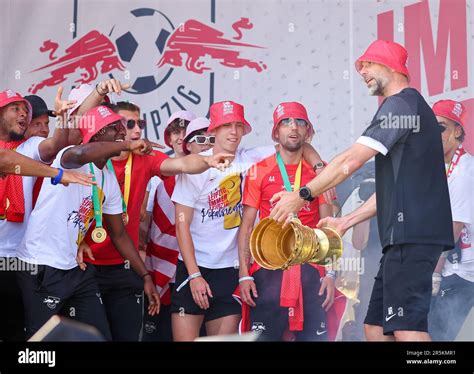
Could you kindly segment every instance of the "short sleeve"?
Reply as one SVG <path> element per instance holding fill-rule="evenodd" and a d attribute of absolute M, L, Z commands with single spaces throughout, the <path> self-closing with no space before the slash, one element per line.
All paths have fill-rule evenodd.
<path fill-rule="evenodd" d="M 473 180 L 469 176 L 457 174 L 453 179 L 449 185 L 449 191 L 453 222 L 460 222 L 468 224 L 472 223 L 473 206 L 472 195 L 472 185 Z"/>
<path fill-rule="evenodd" d="M 248 149 L 244 149 L 243 148 L 241 156 L 242 155 L 243 162 L 250 163 L 257 163 L 270 156 L 276 153 L 276 150 L 274 145 L 270 145 L 272 146 L 261 146 Z"/>
<path fill-rule="evenodd" d="M 37 161 L 39 161 L 46 164 L 50 164 L 42 160 L 39 151 L 39 145 L 46 139 L 38 136 L 34 136 L 30 138 L 23 145 L 28 148 L 25 149 L 25 154 L 30 155 L 29 157 Z"/>
<path fill-rule="evenodd" d="M 193 175 L 187 174 L 179 174 L 177 178 L 176 185 L 173 192 L 172 197 L 172 201 L 186 206 L 194 208 L 201 192 L 202 188 L 200 184 L 201 176 L 203 174 L 197 174 Z"/>
<path fill-rule="evenodd" d="M 250 174 L 247 174 L 245 181 L 243 199 L 243 205 L 245 205 L 258 209 L 260 208 L 261 194 L 261 178 L 256 178 Z M 258 171 L 257 174 L 258 177 Z"/>
<path fill-rule="evenodd" d="M 120 188 L 116 178 L 109 172 L 103 174 L 106 179 L 104 183 L 105 195 L 106 198 L 103 207 L 103 213 L 113 215 L 120 214 L 123 212 L 122 201 L 122 196 Z"/>
<path fill-rule="evenodd" d="M 398 141 L 412 132 L 420 131 L 420 127 L 419 118 L 404 99 L 397 96 L 393 96 L 386 99 L 377 113 L 369 127 L 363 133 L 356 142 L 364 145 L 375 150 L 384 155 L 386 155 L 390 150 Z"/>
<path fill-rule="evenodd" d="M 149 192 L 149 196 L 148 198 L 146 210 L 150 212 L 153 210 L 154 203 L 157 191 L 158 191 L 159 185 L 163 182 L 157 177 L 153 177 L 150 181 L 147 188 L 147 192 Z"/>
<path fill-rule="evenodd" d="M 161 178 L 167 178 L 161 175 L 161 165 L 163 161 L 169 158 L 166 154 L 163 153 L 158 151 L 154 151 L 151 156 L 147 156 L 150 158 L 151 166 L 151 176 L 149 177 L 157 176 Z"/>

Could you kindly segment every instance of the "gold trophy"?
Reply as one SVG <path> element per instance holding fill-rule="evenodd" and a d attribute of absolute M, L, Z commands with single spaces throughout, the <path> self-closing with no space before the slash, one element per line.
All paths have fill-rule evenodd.
<path fill-rule="evenodd" d="M 303 225 L 299 219 L 295 218 L 284 228 L 282 224 L 270 218 L 265 218 L 256 226 L 252 232 L 250 240 L 250 248 L 252 255 L 257 263 L 263 268 L 271 270 L 284 270 L 293 265 L 303 264 L 309 262 L 315 263 L 321 265 L 327 265 L 341 257 L 343 250 L 342 238 L 334 229 L 327 227 L 316 229 Z"/>

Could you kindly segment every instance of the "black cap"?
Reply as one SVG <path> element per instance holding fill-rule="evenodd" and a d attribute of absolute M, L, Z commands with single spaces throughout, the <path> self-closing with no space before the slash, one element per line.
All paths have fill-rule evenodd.
<path fill-rule="evenodd" d="M 53 111 L 48 109 L 46 104 L 44 100 L 40 97 L 36 95 L 31 95 L 23 97 L 31 104 L 33 112 L 32 115 L 32 119 L 36 118 L 44 114 L 46 114 L 51 117 L 55 117 L 57 116 L 53 114 Z"/>

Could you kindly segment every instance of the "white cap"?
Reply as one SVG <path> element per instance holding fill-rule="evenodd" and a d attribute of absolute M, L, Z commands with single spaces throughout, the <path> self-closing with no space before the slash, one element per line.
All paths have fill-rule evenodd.
<path fill-rule="evenodd" d="M 185 143 L 190 139 L 188 139 L 191 134 L 196 131 L 206 129 L 210 126 L 210 122 L 207 118 L 203 117 L 200 117 L 193 120 L 188 124 L 183 142 Z"/>
<path fill-rule="evenodd" d="M 77 102 L 75 103 L 73 108 L 69 110 L 68 115 L 70 115 L 79 108 L 79 107 L 85 100 L 93 91 L 95 89 L 93 85 L 87 84 L 80 84 L 82 85 L 78 88 L 73 88 L 69 94 L 68 99 L 69 100 L 76 100 Z M 110 95 L 106 95 L 103 100 L 110 103 L 114 103 L 113 102 L 110 97 Z"/>
<path fill-rule="evenodd" d="M 175 112 L 170 116 L 168 120 L 167 125 L 168 126 L 176 119 L 181 119 L 189 121 L 196 119 L 196 115 L 193 113 L 189 111 L 183 110 L 185 111 L 179 111 Z"/>

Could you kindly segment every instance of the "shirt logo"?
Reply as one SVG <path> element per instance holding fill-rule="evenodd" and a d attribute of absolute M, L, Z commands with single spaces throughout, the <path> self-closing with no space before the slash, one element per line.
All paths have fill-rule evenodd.
<path fill-rule="evenodd" d="M 48 296 L 43 300 L 43 304 L 46 304 L 49 309 L 54 310 L 59 303 L 60 303 L 60 298 L 58 297 Z"/>
<path fill-rule="evenodd" d="M 269 176 L 269 177 L 268 181 L 272 183 L 276 182 L 275 181 L 275 176 Z"/>

